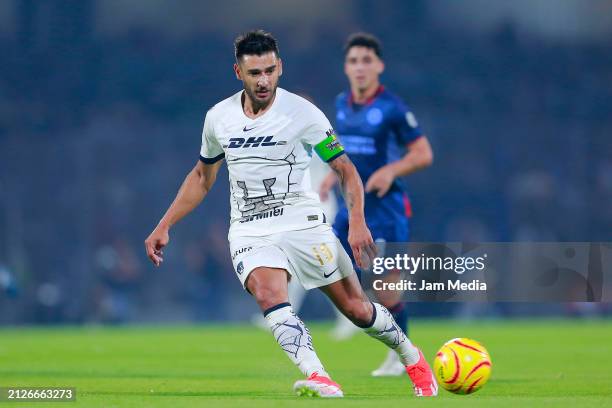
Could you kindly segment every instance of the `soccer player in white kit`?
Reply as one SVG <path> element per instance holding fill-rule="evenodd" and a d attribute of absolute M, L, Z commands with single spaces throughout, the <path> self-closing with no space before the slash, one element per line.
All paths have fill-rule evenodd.
<path fill-rule="evenodd" d="M 279 78 L 282 74 L 282 65 L 276 40 L 268 33 L 258 29 L 236 38 L 234 70 L 244 89 L 212 107 L 205 117 L 200 159 L 184 181 L 175 199 L 145 243 L 147 254 L 156 267 L 163 262 L 162 248 L 168 244 L 170 228 L 200 204 L 212 186 L 223 158 L 227 162 L 230 183 L 231 219 L 228 237 L 234 269 L 244 288 L 255 298 L 277 342 L 307 378 L 294 383 L 294 391 L 299 395 L 329 397 L 343 397 L 339 384 L 333 382 L 316 354 L 309 331 L 301 320 L 293 312 L 287 296 L 288 279 L 297 279 L 306 289 L 319 288 L 329 297 L 342 313 L 356 325 L 397 352 L 413 384 L 415 396 L 437 395 L 437 385 L 428 364 L 419 349 L 415 347 L 399 328 L 386 308 L 369 300 L 363 292 L 348 256 L 332 231 L 320 206 L 319 198 L 310 185 L 309 164 L 313 150 L 336 172 L 350 213 L 349 242 L 357 263 L 362 265 L 375 256 L 376 248 L 365 222 L 363 204 L 363 187 L 358 173 L 346 155 L 325 115 L 307 100 L 278 87 Z"/>

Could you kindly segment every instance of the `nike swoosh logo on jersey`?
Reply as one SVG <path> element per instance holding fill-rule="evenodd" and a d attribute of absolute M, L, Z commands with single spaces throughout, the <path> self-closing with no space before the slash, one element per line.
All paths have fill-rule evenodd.
<path fill-rule="evenodd" d="M 339 268 L 339 267 L 335 268 L 331 273 L 327 274 L 325 273 L 323 274 L 324 278 L 327 278 L 334 274 Z"/>
<path fill-rule="evenodd" d="M 243 132 L 247 132 L 257 127 L 258 126 L 254 126 L 252 127 L 247 129 L 246 124 L 244 128 L 243 127 Z"/>

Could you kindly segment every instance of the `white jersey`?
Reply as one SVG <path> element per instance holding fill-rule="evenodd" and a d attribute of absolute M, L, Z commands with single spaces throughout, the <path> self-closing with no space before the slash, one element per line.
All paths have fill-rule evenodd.
<path fill-rule="evenodd" d="M 253 120 L 245 115 L 241 101 L 241 91 L 215 105 L 206 115 L 202 137 L 200 159 L 205 163 L 213 163 L 225 157 L 229 171 L 231 216 L 229 238 L 241 236 L 259 236 L 284 231 L 303 229 L 316 226 L 325 221 L 318 196 L 312 189 L 309 168 L 313 147 L 324 161 L 330 161 L 343 153 L 343 148 L 337 141 L 329 121 L 321 111 L 306 99 L 277 87 L 276 96 L 269 110 Z"/>

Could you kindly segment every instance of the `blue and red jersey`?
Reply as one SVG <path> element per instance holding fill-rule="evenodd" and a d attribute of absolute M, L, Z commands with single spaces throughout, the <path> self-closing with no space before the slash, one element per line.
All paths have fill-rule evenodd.
<path fill-rule="evenodd" d="M 414 115 L 407 105 L 397 96 L 380 86 L 376 93 L 364 104 L 355 104 L 350 91 L 341 93 L 336 99 L 336 115 L 335 130 L 346 152 L 355 166 L 365 185 L 370 176 L 378 169 L 401 158 L 407 146 L 423 135 Z M 388 242 L 407 241 L 409 237 L 408 228 L 408 218 L 411 214 L 410 204 L 403 183 L 396 179 L 389 191 L 379 199 L 374 192 L 365 194 L 365 211 L 366 221 L 375 239 L 383 239 Z M 340 198 L 338 202 L 338 211 L 334 227 L 341 240 L 348 234 L 348 214 L 344 201 Z"/>

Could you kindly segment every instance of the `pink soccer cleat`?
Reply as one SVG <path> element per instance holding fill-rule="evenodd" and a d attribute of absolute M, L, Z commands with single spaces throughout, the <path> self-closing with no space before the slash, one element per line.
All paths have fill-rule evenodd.
<path fill-rule="evenodd" d="M 340 387 L 340 385 L 332 381 L 329 377 L 321 376 L 315 372 L 305 380 L 300 380 L 296 381 L 293 388 L 298 396 L 318 397 L 329 398 L 339 398 L 343 397 L 343 393 Z"/>
<path fill-rule="evenodd" d="M 425 359 L 421 351 L 419 350 L 420 359 L 417 363 L 406 367 L 406 371 L 412 382 L 415 395 L 419 397 L 426 396 L 436 396 L 438 392 L 438 386 L 432 371 L 429 365 Z"/>

